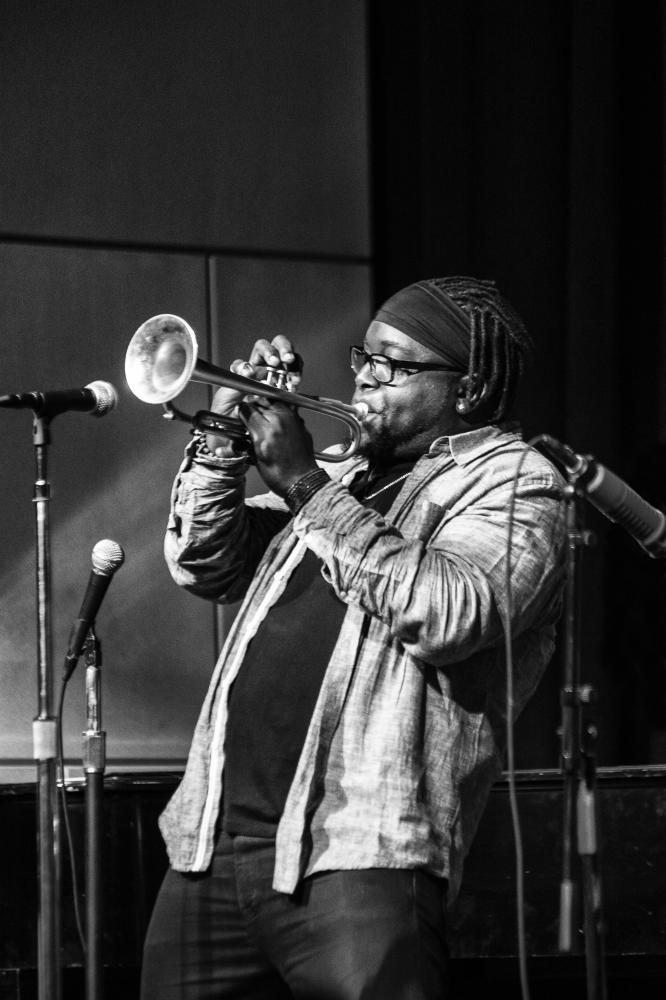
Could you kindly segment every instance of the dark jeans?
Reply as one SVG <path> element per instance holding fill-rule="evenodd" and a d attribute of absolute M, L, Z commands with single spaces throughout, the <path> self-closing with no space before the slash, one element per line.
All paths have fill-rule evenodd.
<path fill-rule="evenodd" d="M 211 869 L 204 875 L 186 875 L 168 871 L 158 897 L 145 942 L 141 1000 L 283 1000 L 446 1000 L 448 975 L 443 903 L 446 883 L 422 871 L 381 869 L 327 872 L 308 877 L 295 897 L 275 892 L 271 888 L 274 860 L 273 841 L 220 835 Z"/>

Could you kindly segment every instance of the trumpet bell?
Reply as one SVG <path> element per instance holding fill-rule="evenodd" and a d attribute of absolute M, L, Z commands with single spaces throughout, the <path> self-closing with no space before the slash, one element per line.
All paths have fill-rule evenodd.
<path fill-rule="evenodd" d="M 133 335 L 126 353 L 125 374 L 129 388 L 142 402 L 163 404 L 168 416 L 193 422 L 199 428 L 212 433 L 224 420 L 228 425 L 231 420 L 203 410 L 192 418 L 169 403 L 184 390 L 189 381 L 200 381 L 229 388 L 243 394 L 259 395 L 297 407 L 304 407 L 327 415 L 346 424 L 349 436 L 341 451 L 336 454 L 315 452 L 315 457 L 328 462 L 342 462 L 357 450 L 361 436 L 361 422 L 367 414 L 367 407 L 362 403 L 351 405 L 317 396 L 308 396 L 263 383 L 217 367 L 198 357 L 198 348 L 195 333 L 185 320 L 172 314 L 159 314 L 144 322 Z M 243 427 L 242 421 L 231 421 L 237 429 Z"/>
<path fill-rule="evenodd" d="M 198 349 L 196 334 L 185 320 L 172 314 L 159 314 L 147 320 L 137 329 L 128 346 L 125 361 L 125 376 L 130 389 L 141 401 L 153 404 L 166 403 L 181 393 L 192 378 L 197 363 Z"/>

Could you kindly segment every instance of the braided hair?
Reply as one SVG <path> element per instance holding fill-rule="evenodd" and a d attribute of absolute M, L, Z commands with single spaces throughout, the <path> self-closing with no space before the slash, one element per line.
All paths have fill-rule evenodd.
<path fill-rule="evenodd" d="M 531 350 L 532 344 L 524 323 L 512 307 L 500 294 L 494 281 L 458 276 L 429 279 L 426 283 L 438 287 L 470 317 L 471 337 L 468 373 L 461 381 L 460 411 L 468 412 L 474 411 L 475 417 L 481 417 L 489 422 L 497 422 L 505 418 L 512 405 L 523 366 L 523 356 Z"/>

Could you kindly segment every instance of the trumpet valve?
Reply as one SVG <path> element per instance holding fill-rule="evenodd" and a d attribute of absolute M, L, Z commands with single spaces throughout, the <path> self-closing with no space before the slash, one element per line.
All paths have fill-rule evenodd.
<path fill-rule="evenodd" d="M 294 388 L 292 381 L 292 374 L 288 369 L 282 368 L 276 368 L 268 367 L 265 379 L 263 379 L 263 384 L 275 388 L 291 392 Z"/>

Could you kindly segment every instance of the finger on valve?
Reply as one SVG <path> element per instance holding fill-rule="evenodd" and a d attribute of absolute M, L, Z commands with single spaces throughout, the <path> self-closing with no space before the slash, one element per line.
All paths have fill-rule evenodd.
<path fill-rule="evenodd" d="M 296 353 L 290 340 L 284 335 L 279 334 L 270 341 L 266 339 L 261 339 L 256 342 L 250 355 L 250 364 L 259 369 L 259 373 L 252 376 L 272 386 L 293 391 L 300 384 L 303 365 L 302 357 Z"/>

